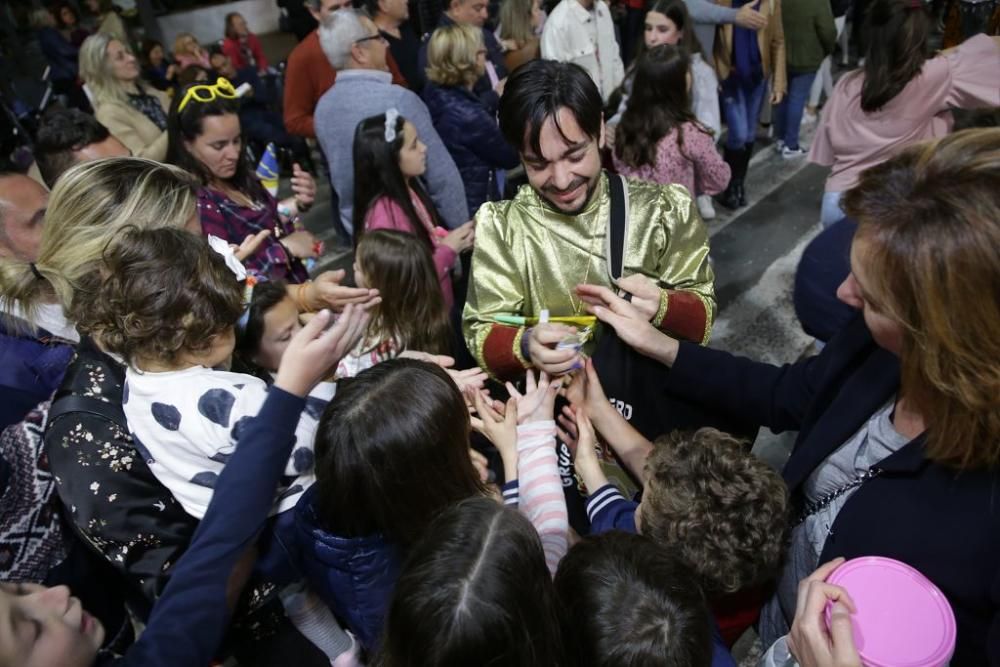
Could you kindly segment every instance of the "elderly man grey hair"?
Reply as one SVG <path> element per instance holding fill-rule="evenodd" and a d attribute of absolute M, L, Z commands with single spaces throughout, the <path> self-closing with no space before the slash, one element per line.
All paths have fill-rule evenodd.
<path fill-rule="evenodd" d="M 335 70 L 346 69 L 351 60 L 352 47 L 359 41 L 371 36 L 363 21 L 364 15 L 361 11 L 351 8 L 345 8 L 335 12 L 319 27 L 319 39 L 322 50 Z"/>

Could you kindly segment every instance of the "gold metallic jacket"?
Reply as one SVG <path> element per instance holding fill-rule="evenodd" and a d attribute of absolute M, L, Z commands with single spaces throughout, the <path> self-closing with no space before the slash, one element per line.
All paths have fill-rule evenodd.
<path fill-rule="evenodd" d="M 602 174 L 597 191 L 581 214 L 569 217 L 554 210 L 529 186 L 523 186 L 512 200 L 483 204 L 476 216 L 476 238 L 468 296 L 463 316 L 463 330 L 466 343 L 481 367 L 498 377 L 513 377 L 530 365 L 521 355 L 521 338 L 525 328 L 496 323 L 496 315 L 538 316 L 544 308 L 554 317 L 587 313 L 573 289 L 582 282 L 613 287 L 609 274 L 606 232 L 610 217 L 610 199 L 606 174 Z M 666 332 L 703 343 L 708 340 L 716 306 L 707 230 L 687 189 L 677 185 L 660 185 L 626 179 L 629 222 L 625 246 L 624 276 L 641 273 L 673 292 L 665 293 L 658 324 Z M 592 352 L 593 339 L 583 351 Z"/>

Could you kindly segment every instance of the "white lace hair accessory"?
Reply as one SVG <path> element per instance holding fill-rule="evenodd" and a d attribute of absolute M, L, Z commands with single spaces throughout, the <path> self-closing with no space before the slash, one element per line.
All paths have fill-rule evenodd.
<path fill-rule="evenodd" d="M 393 142 L 397 136 L 396 127 L 397 121 L 400 115 L 398 110 L 395 108 L 389 108 L 385 114 L 385 129 L 384 136 L 387 143 Z"/>
<path fill-rule="evenodd" d="M 236 258 L 234 249 L 226 240 L 212 235 L 208 235 L 208 242 L 211 248 L 223 257 L 227 266 L 235 275 L 238 281 L 244 281 L 247 277 L 247 273 L 245 268 L 241 262 Z"/>

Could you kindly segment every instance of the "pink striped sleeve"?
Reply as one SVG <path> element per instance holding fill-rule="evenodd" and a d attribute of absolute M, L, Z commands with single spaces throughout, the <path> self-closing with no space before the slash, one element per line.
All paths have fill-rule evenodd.
<path fill-rule="evenodd" d="M 520 493 L 520 509 L 534 525 L 540 536 L 549 570 L 554 575 L 560 560 L 568 548 L 568 515 L 560 477 L 558 472 L 555 436 L 555 422 L 550 420 L 525 424 L 518 427 L 518 477 Z"/>

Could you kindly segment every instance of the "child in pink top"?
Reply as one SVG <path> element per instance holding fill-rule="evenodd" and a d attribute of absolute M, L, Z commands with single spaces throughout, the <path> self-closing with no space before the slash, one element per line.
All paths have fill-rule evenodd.
<path fill-rule="evenodd" d="M 663 184 L 681 184 L 693 195 L 720 193 L 728 185 L 731 173 L 730 168 L 718 153 L 712 133 L 698 122 L 691 111 L 690 98 L 690 59 L 683 50 L 670 44 L 663 44 L 644 53 L 637 64 L 632 96 L 617 128 L 613 159 L 616 168 L 622 175 Z"/>
<path fill-rule="evenodd" d="M 810 162 L 832 167 L 825 189 L 823 223 L 831 224 L 844 215 L 837 206 L 841 193 L 857 184 L 861 172 L 890 158 L 907 145 L 948 134 L 952 123 L 950 108 L 1000 107 L 1000 38 L 976 35 L 957 47 L 925 60 L 925 46 L 929 38 L 931 19 L 925 6 L 908 0 L 875 0 L 868 15 L 869 45 L 864 68 L 841 77 L 823 110 L 821 124 L 816 133 L 809 155 Z M 880 68 L 879 63 L 894 63 Z M 896 54 L 909 54 L 905 59 Z"/>
<path fill-rule="evenodd" d="M 385 113 L 363 120 L 356 129 L 353 151 L 355 176 L 354 201 L 354 239 L 356 247 L 366 230 L 393 229 L 410 233 L 426 243 L 432 255 L 446 304 L 450 309 L 454 304 L 451 276 L 458 254 L 471 249 L 474 241 L 474 222 L 470 221 L 451 231 L 442 227 L 439 215 L 419 180 L 426 170 L 426 147 L 420 140 L 413 124 L 401 117 L 394 108 Z"/>

